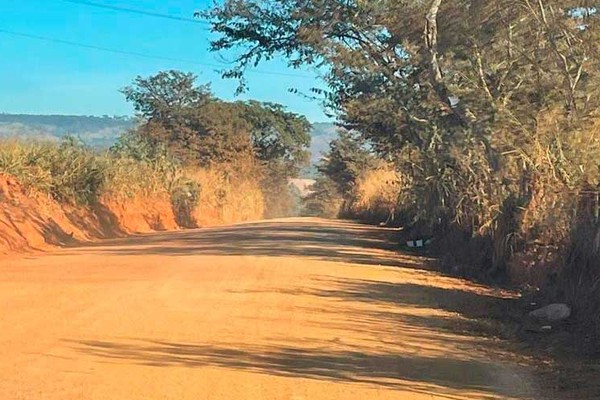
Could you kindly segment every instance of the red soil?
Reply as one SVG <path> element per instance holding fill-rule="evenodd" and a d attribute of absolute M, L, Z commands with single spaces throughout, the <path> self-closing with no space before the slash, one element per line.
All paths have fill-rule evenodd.
<path fill-rule="evenodd" d="M 114 199 L 104 199 L 98 204 L 91 207 L 86 207 L 60 203 L 46 195 L 25 190 L 14 178 L 0 173 L 0 256 L 18 252 L 44 250 L 54 247 L 112 237 L 124 236 L 128 234 L 178 229 L 169 199 L 166 196 L 148 199 L 133 198 L 120 200 Z"/>

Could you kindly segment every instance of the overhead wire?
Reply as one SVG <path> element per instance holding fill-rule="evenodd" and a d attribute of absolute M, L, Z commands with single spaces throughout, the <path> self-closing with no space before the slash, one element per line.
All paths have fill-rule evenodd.
<path fill-rule="evenodd" d="M 203 20 L 193 18 L 177 16 L 173 15 L 143 10 L 122 6 L 112 5 L 85 0 L 57 0 L 59 1 L 86 6 L 106 9 L 119 12 L 123 12 L 142 15 L 151 17 L 167 19 L 183 22 L 193 23 L 209 27 L 212 25 L 208 22 Z"/>
<path fill-rule="evenodd" d="M 13 31 L 0 28 L 0 34 L 37 40 L 53 43 L 88 49 L 116 54 L 139 57 L 151 59 L 183 63 L 187 64 L 221 69 L 225 67 L 224 65 L 207 63 L 203 63 L 191 60 L 150 54 L 123 50 L 107 47 L 89 44 L 71 41 L 50 37 L 21 32 Z M 244 72 L 249 73 L 291 77 L 305 79 L 316 79 L 313 76 L 281 72 L 252 69 Z"/>

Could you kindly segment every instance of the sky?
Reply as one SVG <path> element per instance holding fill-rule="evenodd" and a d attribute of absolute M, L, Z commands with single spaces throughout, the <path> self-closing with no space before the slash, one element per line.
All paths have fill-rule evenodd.
<path fill-rule="evenodd" d="M 323 86 L 314 70 L 294 70 L 287 67 L 284 60 L 275 60 L 261 65 L 247 74 L 250 90 L 242 96 L 235 97 L 236 81 L 221 78 L 219 70 L 226 69 L 233 58 L 233 54 L 209 52 L 209 42 L 214 36 L 205 24 L 177 20 L 90 6 L 82 3 L 95 3 L 184 18 L 192 18 L 195 11 L 208 8 L 212 0 L 0 0 L 0 112 L 9 113 L 87 115 L 133 115 L 133 110 L 119 91 L 137 76 L 148 76 L 163 70 L 174 69 L 198 74 L 198 84 L 210 83 L 216 96 L 226 100 L 253 99 L 284 104 L 291 111 L 307 116 L 311 122 L 329 121 L 319 103 L 288 91 L 292 88 L 308 94 L 310 88 Z M 117 51 L 111 52 L 66 44 L 64 41 Z M 161 59 L 124 54 L 118 52 L 155 56 Z"/>

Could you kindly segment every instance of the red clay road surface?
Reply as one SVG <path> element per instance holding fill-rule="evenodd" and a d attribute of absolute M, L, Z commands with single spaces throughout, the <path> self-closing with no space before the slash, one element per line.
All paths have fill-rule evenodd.
<path fill-rule="evenodd" d="M 292 219 L 218 228 L 141 236 L 17 259 L 0 260 L 0 399 L 194 400 L 211 399 L 219 400 L 422 399 L 536 399 L 537 389 L 529 367 L 509 352 L 504 342 L 486 335 L 486 325 L 468 311 L 497 301 L 498 292 L 426 270 L 423 260 L 387 251 L 393 247 L 388 240 L 395 231 L 342 222 L 313 219 Z"/>

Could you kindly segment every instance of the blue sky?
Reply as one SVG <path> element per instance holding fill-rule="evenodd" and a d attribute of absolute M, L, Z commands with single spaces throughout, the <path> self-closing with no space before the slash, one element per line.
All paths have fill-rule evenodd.
<path fill-rule="evenodd" d="M 216 67 L 199 64 L 227 65 L 225 61 L 232 58 L 231 54 L 215 54 L 208 51 L 211 34 L 205 25 L 165 19 L 71 3 L 63 0 L 0 0 L 0 31 L 9 31 L 119 50 L 182 60 L 191 62 L 160 60 L 106 52 L 0 33 L 0 112 L 17 113 L 95 115 L 131 115 L 132 110 L 118 90 L 130 83 L 136 75 L 148 76 L 161 70 L 172 69 L 193 72 L 199 76 L 199 83 L 211 83 L 215 95 L 231 101 L 238 83 L 233 80 L 222 80 Z M 250 98 L 284 104 L 292 111 L 305 115 L 313 122 L 328 121 L 319 103 L 288 92 L 289 87 L 307 93 L 311 87 L 321 86 L 316 73 L 310 70 L 289 70 L 281 59 L 260 65 L 260 71 L 292 74 L 287 76 L 251 72 L 247 76 L 251 90 L 238 99 Z M 188 18 L 197 10 L 208 7 L 210 0 L 89 0 L 98 3 Z"/>

